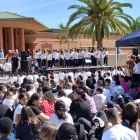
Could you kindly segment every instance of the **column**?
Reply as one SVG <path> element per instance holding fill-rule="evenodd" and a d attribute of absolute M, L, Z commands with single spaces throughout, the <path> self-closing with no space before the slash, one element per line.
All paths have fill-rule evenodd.
<path fill-rule="evenodd" d="M 1 26 L 0 28 L 0 51 L 2 49 L 3 51 L 3 30 Z"/>
<path fill-rule="evenodd" d="M 9 50 L 14 50 L 14 36 L 13 27 L 9 27 L 8 29 L 8 33 L 9 45 Z"/>
<path fill-rule="evenodd" d="M 25 51 L 25 43 L 24 30 L 23 28 L 19 28 L 19 40 L 20 44 L 19 42 L 20 46 L 19 45 L 20 50 L 18 51 Z"/>

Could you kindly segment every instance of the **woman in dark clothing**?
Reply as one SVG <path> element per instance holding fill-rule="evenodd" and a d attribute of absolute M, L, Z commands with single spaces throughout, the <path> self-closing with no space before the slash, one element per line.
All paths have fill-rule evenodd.
<path fill-rule="evenodd" d="M 28 106 L 25 107 L 24 106 L 21 112 L 21 117 L 19 123 L 17 127 L 17 133 L 16 138 L 22 140 L 37 140 L 35 139 L 39 138 L 39 132 L 41 128 L 41 124 L 39 120 L 33 112 L 31 108 Z"/>
<path fill-rule="evenodd" d="M 83 90 L 79 88 L 78 88 L 74 91 L 73 98 L 74 96 L 74 100 L 71 104 L 69 113 L 71 114 L 75 122 L 77 122 L 77 120 L 81 117 L 82 117 L 90 121 L 92 116 L 91 114 L 89 105 L 85 98 L 85 95 Z"/>

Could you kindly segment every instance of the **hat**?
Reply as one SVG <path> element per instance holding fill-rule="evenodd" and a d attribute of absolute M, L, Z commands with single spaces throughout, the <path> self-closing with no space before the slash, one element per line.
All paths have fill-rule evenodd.
<path fill-rule="evenodd" d="M 59 110 L 65 110 L 65 103 L 64 102 L 60 100 L 61 101 L 57 101 L 55 105 L 55 111 L 57 112 Z"/>
<path fill-rule="evenodd" d="M 78 140 L 78 136 L 76 132 L 76 130 L 74 126 L 75 125 L 73 125 L 69 123 L 63 123 L 60 127 L 58 131 L 56 136 L 56 140 Z"/>

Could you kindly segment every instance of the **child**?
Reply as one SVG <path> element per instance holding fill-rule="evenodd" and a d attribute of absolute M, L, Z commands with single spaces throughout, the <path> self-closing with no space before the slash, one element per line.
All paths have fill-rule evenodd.
<path fill-rule="evenodd" d="M 102 109 L 106 102 L 106 96 L 102 94 L 103 92 L 102 88 L 97 88 L 96 91 L 96 96 L 95 94 L 94 99 L 96 106 L 97 112 L 103 111 L 102 110 Z"/>
<path fill-rule="evenodd" d="M 13 127 L 13 125 L 11 119 L 7 117 L 3 117 L 5 118 L 1 118 L 0 121 L 0 136 L 1 136 L 0 140 L 14 140 L 8 136 L 12 135 L 11 134 Z"/>

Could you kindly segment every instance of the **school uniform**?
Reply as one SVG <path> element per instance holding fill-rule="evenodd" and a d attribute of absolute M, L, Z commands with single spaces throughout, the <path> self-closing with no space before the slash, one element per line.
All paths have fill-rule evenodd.
<path fill-rule="evenodd" d="M 49 54 L 47 55 L 48 67 L 52 67 L 52 54 Z"/>
<path fill-rule="evenodd" d="M 81 52 L 79 52 L 78 57 L 78 66 L 82 66 L 83 62 L 83 53 Z"/>
<path fill-rule="evenodd" d="M 65 57 L 64 54 L 60 54 L 60 66 L 63 67 L 64 67 L 64 61 Z"/>
<path fill-rule="evenodd" d="M 78 54 L 79 56 L 78 52 L 75 52 L 73 58 L 74 56 L 74 66 L 77 67 L 78 65 Z"/>
<path fill-rule="evenodd" d="M 47 54 L 46 53 L 42 53 L 41 56 L 42 66 L 46 66 L 46 60 Z"/>
<path fill-rule="evenodd" d="M 69 67 L 70 65 L 70 60 L 71 54 L 68 52 L 65 53 L 66 66 Z"/>

